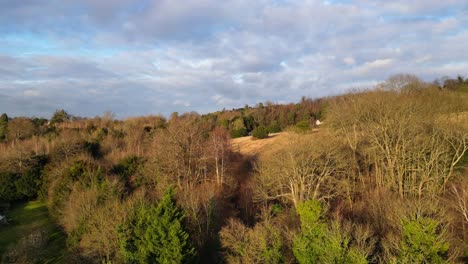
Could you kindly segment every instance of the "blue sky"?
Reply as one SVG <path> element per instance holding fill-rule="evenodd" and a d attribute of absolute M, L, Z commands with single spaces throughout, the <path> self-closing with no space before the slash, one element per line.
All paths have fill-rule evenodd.
<path fill-rule="evenodd" d="M 74 115 L 93 116 L 112 110 L 119 117 L 189 111 L 204 113 L 221 109 L 253 105 L 267 100 L 280 103 L 298 101 L 301 96 L 318 97 L 342 93 L 349 89 L 368 87 L 397 73 L 410 73 L 428 81 L 444 76 L 468 75 L 468 0 L 389 1 L 351 0 L 346 1 L 238 0 L 79 0 L 0 0 L 0 111 L 13 116 L 28 115 L 49 117 L 54 110 L 63 108 Z"/>

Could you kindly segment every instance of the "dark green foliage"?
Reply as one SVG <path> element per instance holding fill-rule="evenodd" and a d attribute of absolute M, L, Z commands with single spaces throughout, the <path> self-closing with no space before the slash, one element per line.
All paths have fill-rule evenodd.
<path fill-rule="evenodd" d="M 84 142 L 84 148 L 87 153 L 91 156 L 96 159 L 101 158 L 102 156 L 100 149 L 100 144 L 98 141 L 94 140 L 92 141 L 88 141 Z"/>
<path fill-rule="evenodd" d="M 243 119 L 245 127 L 247 131 L 248 132 L 252 131 L 255 128 L 256 124 L 254 118 L 250 115 L 246 116 L 244 116 Z"/>
<path fill-rule="evenodd" d="M 21 194 L 19 193 L 18 192 L 15 184 L 18 179 L 20 179 L 20 175 L 16 173 L 6 172 L 0 172 L 0 201 L 13 201 L 21 198 Z"/>
<path fill-rule="evenodd" d="M 259 139 L 263 139 L 268 137 L 268 131 L 264 126 L 260 126 L 256 128 L 252 131 L 252 136 L 255 138 Z"/>
<path fill-rule="evenodd" d="M 38 191 L 38 185 L 39 181 L 38 176 L 34 171 L 30 170 L 26 172 L 15 182 L 15 186 L 17 191 L 19 195 L 31 198 L 36 196 Z"/>
<path fill-rule="evenodd" d="M 136 181 L 131 179 L 131 175 L 132 176 L 136 173 L 138 169 L 143 163 L 143 159 L 139 157 L 135 156 L 130 156 L 121 160 L 116 164 L 112 167 L 111 172 L 118 175 L 125 183 L 126 189 L 131 190 L 138 186 L 139 186 L 140 183 L 137 179 Z"/>
<path fill-rule="evenodd" d="M 47 122 L 47 119 L 43 118 L 32 118 L 32 122 L 36 127 L 40 127 L 44 126 Z"/>
<path fill-rule="evenodd" d="M 136 172 L 138 168 L 142 163 L 142 159 L 136 156 L 131 156 L 123 159 L 119 161 L 119 163 L 113 166 L 112 171 L 114 173 L 118 175 L 122 178 L 125 179 L 131 176 Z"/>
<path fill-rule="evenodd" d="M 42 171 L 47 162 L 47 157 L 42 155 L 33 155 L 21 161 L 23 168 L 22 172 L 4 172 L 0 173 L 0 200 L 9 201 L 13 201 L 28 198 L 35 198 L 37 195 L 42 183 Z"/>
<path fill-rule="evenodd" d="M 401 244 L 401 250 L 398 262 L 401 263 L 447 263 L 447 253 L 449 248 L 449 244 L 445 240 L 439 229 L 440 224 L 436 221 L 430 218 L 422 217 L 417 219 L 408 221 L 403 224 L 403 238 Z"/>
<path fill-rule="evenodd" d="M 103 187 L 105 176 L 103 169 L 95 164 L 81 160 L 76 160 L 67 168 L 58 170 L 55 174 L 53 179 L 48 180 L 56 182 L 51 186 L 47 186 L 47 182 L 43 188 L 49 188 L 48 196 L 50 213 L 56 214 L 59 213 L 64 202 L 67 201 L 70 194 L 76 182 L 81 188 L 85 189 L 91 186 L 99 186 Z"/>
<path fill-rule="evenodd" d="M 147 203 L 143 203 L 136 207 L 127 221 L 118 228 L 121 251 L 128 263 L 192 263 L 196 255 L 195 249 L 190 245 L 189 236 L 184 230 L 183 225 L 184 214 L 176 205 L 174 199 L 174 193 L 171 188 L 156 206 Z"/>
<path fill-rule="evenodd" d="M 281 132 L 281 128 L 278 121 L 276 120 L 274 120 L 268 127 L 268 132 L 271 133 L 276 133 Z"/>
<path fill-rule="evenodd" d="M 4 112 L 0 117 L 0 142 L 6 139 L 8 124 L 8 117 Z"/>
<path fill-rule="evenodd" d="M 51 119 L 50 122 L 52 124 L 60 123 L 68 121 L 71 119 L 71 115 L 68 114 L 65 110 L 61 109 L 62 110 L 56 110 Z"/>
<path fill-rule="evenodd" d="M 296 129 L 300 132 L 305 132 L 309 130 L 310 128 L 309 122 L 304 120 L 299 122 L 295 125 Z"/>
<path fill-rule="evenodd" d="M 248 135 L 248 133 L 246 129 L 244 128 L 240 128 L 242 129 L 232 130 L 231 133 L 231 137 L 234 138 L 243 137 Z"/>
<path fill-rule="evenodd" d="M 289 113 L 288 111 L 287 118 L 288 125 L 292 125 L 295 124 L 296 117 L 296 113 L 294 111 L 290 111 Z"/>

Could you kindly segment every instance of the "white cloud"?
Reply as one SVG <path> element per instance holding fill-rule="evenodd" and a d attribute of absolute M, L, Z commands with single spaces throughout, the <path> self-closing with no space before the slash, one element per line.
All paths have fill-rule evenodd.
<path fill-rule="evenodd" d="M 24 96 L 31 97 L 37 97 L 41 95 L 40 92 L 41 91 L 35 90 L 26 90 L 24 91 L 23 92 Z"/>
<path fill-rule="evenodd" d="M 348 65 L 354 65 L 356 62 L 354 58 L 350 56 L 346 57 L 343 59 L 343 61 L 344 63 Z"/>
<path fill-rule="evenodd" d="M 466 46 L 468 39 L 468 2 L 460 0 L 449 0 L 442 2 L 434 0 L 408 2 L 403 0 L 380 2 L 365 0 L 343 1 L 246 1 L 187 0 L 182 4 L 175 1 L 164 0 L 134 1 L 129 0 L 75 1 L 61 1 L 54 6 L 44 0 L 32 1 L 0 1 L 4 16 L 0 16 L 0 58 L 0 94 L 11 95 L 8 99 L 0 97 L 0 111 L 31 115 L 63 107 L 75 114 L 93 116 L 109 109 L 121 116 L 187 110 L 206 112 L 217 110 L 221 107 L 238 107 L 267 100 L 287 102 L 297 100 L 303 95 L 315 97 L 341 93 L 349 87 L 366 86 L 385 79 L 391 74 L 405 72 L 418 74 L 429 80 L 445 75 L 468 74 Z M 11 103 L 27 99 L 31 109 Z M 2 39 L 4 32 L 14 32 L 13 37 Z"/>

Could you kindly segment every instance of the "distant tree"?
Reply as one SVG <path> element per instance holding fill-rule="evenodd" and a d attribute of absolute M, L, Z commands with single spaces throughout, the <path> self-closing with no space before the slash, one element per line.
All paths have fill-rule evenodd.
<path fill-rule="evenodd" d="M 296 125 L 297 130 L 300 132 L 305 132 L 309 130 L 310 128 L 309 122 L 305 120 L 301 120 L 303 121 L 298 122 Z"/>
<path fill-rule="evenodd" d="M 6 113 L 3 113 L 0 117 L 0 141 L 2 141 L 6 139 L 8 124 L 8 117 Z"/>
<path fill-rule="evenodd" d="M 288 125 L 293 125 L 295 122 L 296 118 L 296 114 L 294 110 L 291 110 L 289 113 L 288 111 L 287 118 Z"/>
<path fill-rule="evenodd" d="M 235 138 L 244 136 L 248 135 L 248 132 L 245 126 L 243 118 L 239 117 L 235 119 L 232 124 L 231 134 L 232 138 Z"/>
<path fill-rule="evenodd" d="M 50 121 L 51 124 L 61 123 L 64 122 L 71 120 L 71 115 L 68 114 L 65 110 L 61 109 L 62 110 L 56 110 L 53 115 Z"/>
<path fill-rule="evenodd" d="M 255 138 L 259 139 L 263 139 L 268 137 L 268 131 L 264 126 L 260 126 L 256 128 L 252 131 L 252 136 Z"/>
<path fill-rule="evenodd" d="M 184 214 L 176 205 L 174 199 L 174 193 L 171 188 L 156 206 L 149 204 L 143 204 L 136 207 L 133 213 L 125 223 L 119 227 L 119 232 L 121 251 L 123 255 L 129 263 L 189 263 L 194 260 L 196 253 L 194 248 L 190 244 L 189 236 L 183 226 Z"/>
<path fill-rule="evenodd" d="M 250 115 L 246 116 L 244 116 L 243 119 L 244 124 L 247 131 L 248 132 L 250 132 L 255 128 L 256 124 L 254 118 Z"/>
<path fill-rule="evenodd" d="M 34 135 L 37 131 L 37 130 L 31 119 L 23 117 L 16 117 L 8 122 L 8 131 L 7 136 L 9 140 L 22 140 L 30 137 Z"/>
<path fill-rule="evenodd" d="M 281 128 L 278 121 L 277 120 L 273 120 L 268 127 L 268 132 L 271 133 L 276 133 L 281 131 Z"/>

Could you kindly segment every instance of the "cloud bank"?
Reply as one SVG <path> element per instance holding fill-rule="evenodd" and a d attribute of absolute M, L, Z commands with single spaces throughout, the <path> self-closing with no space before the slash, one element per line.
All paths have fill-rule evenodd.
<path fill-rule="evenodd" d="M 183 1 L 159 0 L 87 0 L 83 1 L 33 0 L 12 1 L 0 0 L 0 111 L 13 116 L 25 115 L 48 116 L 56 109 L 63 108 L 75 115 L 92 116 L 111 110 L 121 117 L 137 115 L 191 111 L 207 112 L 225 108 L 240 107 L 262 101 L 285 102 L 296 101 L 302 96 L 318 97 L 342 93 L 347 89 L 369 86 L 396 73 L 412 73 L 429 80 L 446 75 L 468 75 L 468 2 L 460 0 L 434 1 L 379 1 L 359 0 L 353 1 L 225 0 L 187 0 Z"/>

